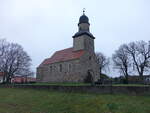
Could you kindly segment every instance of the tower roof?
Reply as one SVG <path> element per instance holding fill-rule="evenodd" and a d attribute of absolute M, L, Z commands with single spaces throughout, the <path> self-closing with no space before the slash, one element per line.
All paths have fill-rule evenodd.
<path fill-rule="evenodd" d="M 74 38 L 78 37 L 82 35 L 87 35 L 94 39 L 96 38 L 88 31 L 80 31 L 76 33 L 75 34 L 73 37 Z"/>
<path fill-rule="evenodd" d="M 79 29 L 79 31 L 78 32 L 74 34 L 73 38 L 79 37 L 79 36 L 83 35 L 87 35 L 92 38 L 95 39 L 95 38 L 92 34 L 91 32 L 90 34 L 89 27 L 89 26 L 90 25 L 89 22 L 89 18 L 85 15 L 85 9 L 83 9 L 83 14 L 84 15 L 80 16 L 78 25 Z M 88 25 L 84 26 L 86 25 L 82 25 L 82 23 L 87 23 Z"/>
<path fill-rule="evenodd" d="M 82 17 L 81 15 L 79 19 L 79 24 L 84 23 L 88 23 L 89 25 L 89 18 L 83 13 Z"/>

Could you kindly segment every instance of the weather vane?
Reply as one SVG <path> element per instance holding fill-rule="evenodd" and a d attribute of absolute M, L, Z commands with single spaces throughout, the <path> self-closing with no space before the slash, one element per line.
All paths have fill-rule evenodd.
<path fill-rule="evenodd" d="M 85 14 L 85 8 L 83 8 L 83 14 Z"/>

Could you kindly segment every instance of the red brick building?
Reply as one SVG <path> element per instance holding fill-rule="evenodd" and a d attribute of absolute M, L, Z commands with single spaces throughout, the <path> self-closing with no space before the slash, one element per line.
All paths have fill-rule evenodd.
<path fill-rule="evenodd" d="M 3 83 L 4 72 L 0 72 L 0 83 Z"/>
<path fill-rule="evenodd" d="M 16 76 L 12 78 L 11 82 L 14 83 L 31 83 L 36 82 L 36 78 L 32 77 L 20 76 Z"/>

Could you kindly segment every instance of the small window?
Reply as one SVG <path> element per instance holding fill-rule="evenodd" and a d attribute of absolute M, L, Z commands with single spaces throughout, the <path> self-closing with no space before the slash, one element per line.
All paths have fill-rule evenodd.
<path fill-rule="evenodd" d="M 68 67 L 68 71 L 71 71 L 71 64 L 69 64 Z"/>
<path fill-rule="evenodd" d="M 53 71 L 56 71 L 56 66 L 54 66 Z"/>
<path fill-rule="evenodd" d="M 50 72 L 52 72 L 52 66 L 50 66 Z"/>
<path fill-rule="evenodd" d="M 93 58 L 90 56 L 89 59 L 90 60 Z"/>
<path fill-rule="evenodd" d="M 60 72 L 62 72 L 62 64 L 60 64 Z"/>

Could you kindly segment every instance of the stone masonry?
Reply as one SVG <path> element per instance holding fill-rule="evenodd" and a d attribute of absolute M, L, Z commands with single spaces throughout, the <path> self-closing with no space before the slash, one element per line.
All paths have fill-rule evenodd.
<path fill-rule="evenodd" d="M 52 54 L 52 57 L 45 59 L 37 68 L 37 81 L 42 82 L 85 82 L 86 78 L 89 76 L 90 76 L 92 81 L 97 81 L 99 78 L 99 66 L 97 62 L 94 50 L 94 41 L 95 37 L 90 33 L 89 28 L 90 26 L 88 17 L 83 13 L 84 14 L 80 17 L 78 26 L 79 28 L 78 32 L 73 36 L 73 47 L 71 48 L 69 48 L 55 52 L 53 56 Z"/>

